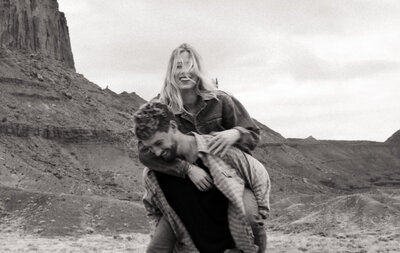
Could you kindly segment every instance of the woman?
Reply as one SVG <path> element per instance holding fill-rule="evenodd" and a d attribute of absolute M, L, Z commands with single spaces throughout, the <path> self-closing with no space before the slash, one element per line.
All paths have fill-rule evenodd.
<path fill-rule="evenodd" d="M 184 134 L 192 131 L 202 134 L 208 134 L 212 133 L 214 135 L 213 142 L 210 152 L 216 155 L 223 156 L 228 147 L 233 145 L 248 153 L 255 148 L 259 141 L 260 130 L 251 118 L 246 110 L 240 102 L 233 97 L 221 91 L 217 90 L 211 81 L 204 76 L 202 68 L 200 56 L 192 47 L 185 43 L 181 45 L 173 51 L 169 61 L 166 77 L 160 94 L 157 98 L 170 107 L 178 119 L 179 128 Z M 139 158 L 143 164 L 152 169 L 181 177 L 189 176 L 200 190 L 205 190 L 212 186 L 209 181 L 199 179 L 194 171 L 196 167 L 188 163 L 181 160 L 169 163 L 140 148 L 141 150 Z"/>
<path fill-rule="evenodd" d="M 210 152 L 219 156 L 223 156 L 229 147 L 233 145 L 248 153 L 255 148 L 259 140 L 260 131 L 241 103 L 233 97 L 224 92 L 217 90 L 211 80 L 207 79 L 204 74 L 199 54 L 188 44 L 182 44 L 172 52 L 169 62 L 166 77 L 160 95 L 156 98 L 169 106 L 176 116 L 180 131 L 186 133 L 193 131 L 202 134 L 212 134 Z M 139 142 L 139 157 L 142 163 L 150 169 L 172 175 L 183 177 L 187 175 L 200 191 L 206 191 L 212 187 L 212 179 L 204 170 L 183 160 L 175 160 L 170 162 L 156 156 L 149 151 L 144 149 Z M 169 234 L 168 242 L 174 239 L 173 232 L 162 218 L 155 234 L 164 237 Z M 149 251 L 164 252 L 171 250 L 165 248 L 165 239 L 152 240 Z"/>

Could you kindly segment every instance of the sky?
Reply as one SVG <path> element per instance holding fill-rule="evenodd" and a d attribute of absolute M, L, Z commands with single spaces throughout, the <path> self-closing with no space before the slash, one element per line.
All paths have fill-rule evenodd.
<path fill-rule="evenodd" d="M 118 93 L 123 91 L 134 92 L 148 100 L 159 93 L 166 73 L 167 65 L 172 50 L 185 42 L 193 46 L 201 55 L 207 76 L 218 78 L 219 88 L 236 97 L 246 108 L 252 117 L 288 138 L 306 138 L 310 136 L 319 139 L 384 141 L 400 128 L 400 0 L 195 0 L 58 0 L 60 10 L 66 15 L 77 72 L 83 74 L 86 78 L 104 88 L 108 88 Z"/>

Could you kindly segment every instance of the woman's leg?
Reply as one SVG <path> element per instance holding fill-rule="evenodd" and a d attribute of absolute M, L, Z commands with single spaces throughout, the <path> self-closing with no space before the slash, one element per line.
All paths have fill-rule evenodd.
<path fill-rule="evenodd" d="M 259 253 L 263 253 L 266 251 L 267 241 L 267 237 L 264 223 L 259 217 L 259 212 L 257 202 L 253 193 L 253 192 L 246 188 L 245 188 L 244 192 L 243 199 L 245 206 L 246 216 L 249 223 L 252 229 L 254 235 L 255 243 L 259 248 Z"/>
<path fill-rule="evenodd" d="M 176 242 L 176 239 L 173 231 L 169 223 L 165 217 L 163 216 L 160 220 L 155 231 L 155 232 L 147 249 L 147 253 L 172 253 Z"/>

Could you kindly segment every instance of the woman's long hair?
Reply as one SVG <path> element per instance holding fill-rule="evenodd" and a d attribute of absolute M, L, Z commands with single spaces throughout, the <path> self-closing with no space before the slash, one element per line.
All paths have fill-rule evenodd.
<path fill-rule="evenodd" d="M 206 78 L 202 69 L 202 65 L 200 55 L 188 44 L 184 43 L 174 50 L 173 51 L 170 58 L 164 83 L 162 89 L 160 93 L 160 101 L 166 104 L 170 107 L 174 114 L 180 113 L 185 111 L 181 94 L 179 87 L 174 77 L 174 73 L 176 73 L 178 63 L 181 59 L 180 54 L 185 51 L 188 52 L 192 61 L 192 66 L 190 72 L 194 73 L 198 78 L 199 78 L 195 88 L 196 89 L 196 93 L 204 99 L 216 98 L 216 89 L 214 84 L 207 78 Z"/>

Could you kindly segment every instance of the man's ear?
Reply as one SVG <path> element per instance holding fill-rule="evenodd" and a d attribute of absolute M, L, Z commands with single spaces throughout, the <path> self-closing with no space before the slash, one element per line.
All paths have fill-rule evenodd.
<path fill-rule="evenodd" d="M 170 128 L 173 132 L 177 132 L 176 131 L 178 128 L 176 121 L 172 120 L 170 120 L 169 126 L 170 124 Z"/>

